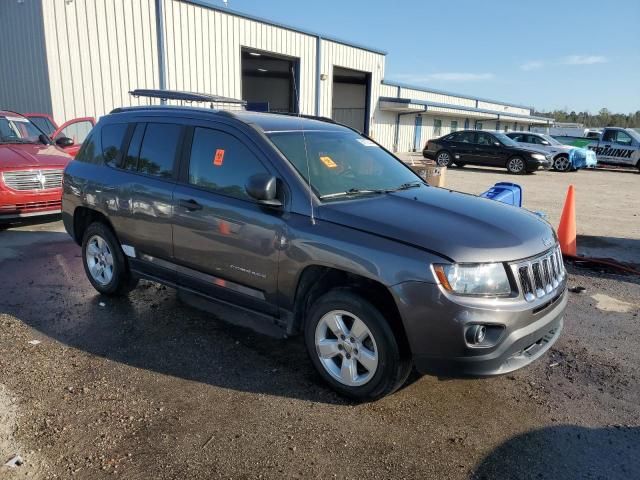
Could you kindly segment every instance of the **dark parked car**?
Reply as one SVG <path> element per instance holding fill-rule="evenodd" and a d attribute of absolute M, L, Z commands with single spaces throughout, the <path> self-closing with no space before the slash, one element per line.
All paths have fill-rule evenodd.
<path fill-rule="evenodd" d="M 491 375 L 509 372 L 531 363 L 551 347 L 561 332 L 566 302 L 566 276 L 555 233 L 547 222 L 527 211 L 482 198 L 428 186 L 396 157 L 357 131 L 327 121 L 252 112 L 228 112 L 188 107 L 155 106 L 117 109 L 100 120 L 64 173 L 63 216 L 65 228 L 82 248 L 82 261 L 90 283 L 103 295 L 123 295 L 134 289 L 139 278 L 151 279 L 208 299 L 242 307 L 243 311 L 280 328 L 284 335 L 302 334 L 312 363 L 320 374 L 337 392 L 360 399 L 376 399 L 401 387 L 414 364 L 419 371 L 457 375 Z"/>
<path fill-rule="evenodd" d="M 503 133 L 467 130 L 452 133 L 437 139 L 428 141 L 423 151 L 423 157 L 435 160 L 439 166 L 449 166 L 453 164 L 459 167 L 469 164 L 507 168 L 510 173 L 517 174 L 530 173 L 540 168 L 547 169 L 552 168 L 552 158 L 548 153 L 538 149 L 524 147 L 515 142 Z"/>

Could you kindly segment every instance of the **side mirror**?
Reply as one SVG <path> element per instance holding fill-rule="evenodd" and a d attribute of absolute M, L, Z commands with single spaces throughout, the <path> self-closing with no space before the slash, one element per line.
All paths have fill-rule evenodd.
<path fill-rule="evenodd" d="M 274 175 L 266 174 L 257 174 L 250 177 L 247 182 L 245 188 L 247 193 L 259 203 L 259 204 L 272 207 L 282 207 L 282 202 L 276 198 L 277 194 L 277 179 Z"/>
<path fill-rule="evenodd" d="M 549 146 L 551 144 L 547 141 L 544 140 L 540 143 L 545 146 Z"/>
<path fill-rule="evenodd" d="M 493 142 L 493 145 L 497 147 L 500 147 L 501 145 L 501 143 L 497 141 Z"/>
<path fill-rule="evenodd" d="M 49 145 L 51 143 L 51 139 L 46 135 L 44 134 L 40 134 L 38 137 L 39 141 L 43 144 L 45 145 Z"/>
<path fill-rule="evenodd" d="M 74 143 L 72 139 L 68 137 L 59 137 L 55 142 L 57 146 L 61 147 L 62 148 L 68 147 L 73 145 Z"/>

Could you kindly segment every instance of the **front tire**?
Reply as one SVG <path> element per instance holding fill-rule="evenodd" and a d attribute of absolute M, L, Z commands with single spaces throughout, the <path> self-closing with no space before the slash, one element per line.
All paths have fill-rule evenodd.
<path fill-rule="evenodd" d="M 557 171 L 562 172 L 567 172 L 572 170 L 572 165 L 570 159 L 565 155 L 558 155 L 554 160 L 553 168 Z"/>
<path fill-rule="evenodd" d="M 514 156 L 507 161 L 506 167 L 509 173 L 518 175 L 523 174 L 527 171 L 525 162 L 523 158 L 518 156 Z"/>
<path fill-rule="evenodd" d="M 438 166 L 442 167 L 446 167 L 450 166 L 452 162 L 452 158 L 450 153 L 445 150 L 441 150 L 443 151 L 438 152 L 436 156 L 436 162 Z"/>
<path fill-rule="evenodd" d="M 101 294 L 111 296 L 124 296 L 137 286 L 138 279 L 133 277 L 123 252 L 112 230 L 102 222 L 94 222 L 84 231 L 82 246 L 82 256 L 85 272 L 93 287 Z"/>
<path fill-rule="evenodd" d="M 335 289 L 320 297 L 312 306 L 305 323 L 304 334 L 306 347 L 312 363 L 322 378 L 335 390 L 342 395 L 361 401 L 371 401 L 392 393 L 403 385 L 411 370 L 412 363 L 400 346 L 389 324 L 380 311 L 363 297 L 345 289 Z"/>

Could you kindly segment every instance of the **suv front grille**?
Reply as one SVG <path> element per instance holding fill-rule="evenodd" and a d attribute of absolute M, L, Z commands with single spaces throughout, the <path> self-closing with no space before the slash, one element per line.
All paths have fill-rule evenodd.
<path fill-rule="evenodd" d="M 9 171 L 2 173 L 3 182 L 7 187 L 17 191 L 42 190 L 60 188 L 62 184 L 63 169 L 43 169 L 41 170 L 31 170 Z"/>
<path fill-rule="evenodd" d="M 562 257 L 559 247 L 557 246 L 542 254 L 526 261 L 518 262 L 512 265 L 513 272 L 519 283 L 520 289 L 526 301 L 532 302 L 536 299 L 540 299 L 551 294 L 556 290 L 563 280 L 566 274 Z"/>

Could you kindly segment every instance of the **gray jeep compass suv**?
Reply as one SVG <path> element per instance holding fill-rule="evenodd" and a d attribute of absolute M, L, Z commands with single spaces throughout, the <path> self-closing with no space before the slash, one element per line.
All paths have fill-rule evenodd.
<path fill-rule="evenodd" d="M 234 305 L 282 329 L 284 335 L 302 334 L 312 362 L 322 378 L 339 393 L 358 399 L 376 399 L 401 387 L 414 365 L 419 372 L 443 375 L 491 375 L 509 372 L 529 364 L 549 349 L 561 332 L 566 301 L 566 275 L 554 231 L 547 222 L 528 211 L 470 195 L 428 186 L 398 159 L 369 138 L 331 121 L 282 115 L 180 107 L 158 106 L 115 109 L 95 126 L 75 160 L 66 168 L 63 183 L 63 219 L 67 231 L 82 248 L 82 260 L 90 283 L 103 295 L 124 295 L 134 288 L 139 278 L 150 279 L 216 301 Z"/>

